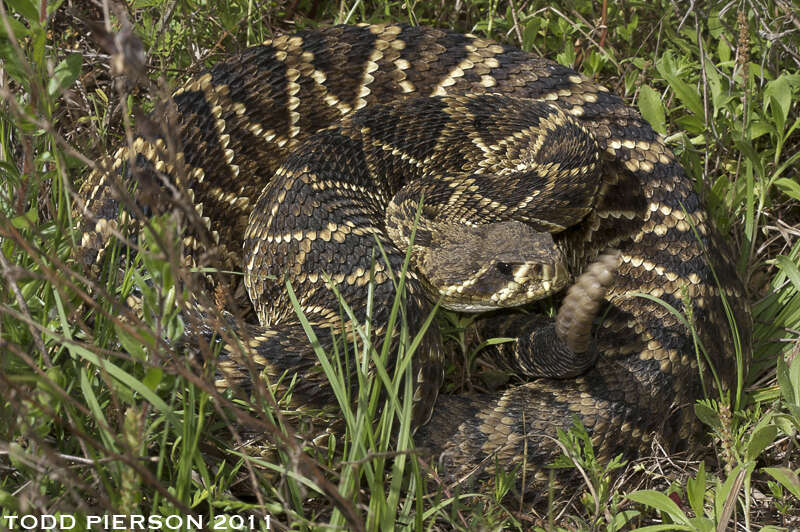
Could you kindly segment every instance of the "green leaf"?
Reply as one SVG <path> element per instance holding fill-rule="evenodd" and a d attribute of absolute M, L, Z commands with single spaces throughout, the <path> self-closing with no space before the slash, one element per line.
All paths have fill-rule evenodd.
<path fill-rule="evenodd" d="M 626 524 L 634 518 L 639 516 L 641 512 L 634 510 L 626 510 L 618 513 L 613 516 L 611 524 L 613 525 L 612 530 L 620 530 Z"/>
<path fill-rule="evenodd" d="M 696 478 L 690 478 L 687 482 L 687 495 L 688 501 L 696 516 L 700 516 L 704 515 L 704 508 L 706 485 L 706 474 L 703 462 L 700 462 Z"/>
<path fill-rule="evenodd" d="M 786 178 L 778 178 L 774 183 L 777 188 L 782 192 L 788 196 L 796 200 L 800 201 L 800 184 L 793 180 Z"/>
<path fill-rule="evenodd" d="M 721 486 L 719 484 L 716 492 L 714 502 L 715 518 L 719 521 L 723 519 L 729 497 L 736 497 L 739 489 L 741 489 L 741 485 L 739 477 L 743 472 L 743 464 L 739 464 L 731 471 Z M 737 493 L 732 493 L 735 486 L 737 489 Z"/>
<path fill-rule="evenodd" d="M 523 49 L 530 50 L 536 42 L 539 30 L 542 24 L 542 19 L 538 17 L 533 17 L 525 26 L 523 32 L 522 43 Z"/>
<path fill-rule="evenodd" d="M 60 7 L 64 0 L 48 0 L 47 2 L 46 9 L 46 13 L 48 16 L 57 11 L 59 7 Z"/>
<path fill-rule="evenodd" d="M 715 524 L 713 520 L 709 518 L 705 517 L 694 517 L 689 519 L 689 528 L 695 532 L 715 532 Z"/>
<path fill-rule="evenodd" d="M 700 141 L 701 143 L 705 143 L 705 139 L 703 136 L 699 136 L 706 132 L 707 128 L 703 120 L 702 115 L 698 116 L 689 114 L 678 117 L 675 121 L 678 126 L 693 135 L 699 135 L 697 139 L 692 138 L 692 144 L 695 145 Z"/>
<path fill-rule="evenodd" d="M 563 51 L 557 54 L 556 57 L 557 62 L 565 66 L 572 67 L 575 63 L 576 58 L 577 54 L 574 47 L 570 42 L 566 42 Z"/>
<path fill-rule="evenodd" d="M 30 81 L 23 58 L 21 58 L 17 51 L 11 44 L 7 38 L 7 34 L 5 30 L 4 25 L 0 23 L 0 62 L 2 62 L 3 69 L 25 88 L 29 87 Z M 12 19 L 8 19 L 13 32 L 18 39 L 23 38 L 28 34 L 28 30 L 17 21 Z M 21 30 L 15 29 L 21 26 Z"/>
<path fill-rule="evenodd" d="M 13 495 L 7 491 L 0 489 L 0 506 L 10 512 L 13 511 L 18 511 L 18 506 L 19 498 L 16 494 Z"/>
<path fill-rule="evenodd" d="M 146 352 L 142 337 L 145 337 L 147 345 L 152 346 L 154 343 L 150 334 L 141 329 L 137 331 L 141 336 L 137 338 L 129 332 L 124 324 L 114 322 L 114 327 L 117 337 L 125 351 L 132 357 L 138 360 L 142 361 L 146 360 Z"/>
<path fill-rule="evenodd" d="M 690 112 L 698 117 L 703 117 L 704 113 L 703 106 L 697 88 L 688 84 L 680 78 L 672 56 L 671 52 L 666 52 L 656 66 L 660 74 L 666 79 L 678 98 Z"/>
<path fill-rule="evenodd" d="M 172 408 L 150 389 L 129 373 L 107 359 L 99 356 L 79 343 L 70 341 L 65 342 L 53 333 L 45 329 L 44 334 L 53 340 L 62 342 L 72 355 L 83 359 L 104 371 L 131 390 L 139 394 L 147 401 L 160 411 L 175 428 L 178 433 L 182 432 L 182 422 L 176 417 Z"/>
<path fill-rule="evenodd" d="M 786 403 L 790 404 L 796 404 L 798 397 L 790 378 L 788 368 L 782 354 L 778 354 L 776 374 L 779 387 Z"/>
<path fill-rule="evenodd" d="M 159 368 L 152 367 L 148 368 L 142 381 L 144 385 L 151 389 L 155 391 L 158 386 L 161 382 L 163 378 L 163 370 Z"/>
<path fill-rule="evenodd" d="M 797 426 L 800 427 L 800 406 L 796 405 L 786 405 L 789 411 L 794 418 L 795 418 L 794 421 Z"/>
<path fill-rule="evenodd" d="M 721 63 L 727 63 L 731 58 L 731 49 L 728 44 L 727 40 L 724 38 L 719 38 L 717 45 L 717 52 L 720 58 Z"/>
<path fill-rule="evenodd" d="M 23 214 L 15 217 L 11 219 L 12 226 L 18 229 L 26 229 L 34 227 L 38 222 L 38 210 L 36 205 L 35 205 Z"/>
<path fill-rule="evenodd" d="M 756 460 L 758 457 L 767 447 L 773 443 L 778 433 L 778 427 L 771 424 L 770 424 L 757 428 L 753 433 L 748 443 L 746 451 L 746 458 L 752 461 Z"/>
<path fill-rule="evenodd" d="M 712 103 L 716 117 L 716 112 L 724 105 L 725 95 L 722 88 L 722 82 L 715 66 L 709 61 L 707 61 L 705 70 L 711 95 Z"/>
<path fill-rule="evenodd" d="M 777 126 L 778 131 L 782 132 L 792 103 L 792 93 L 790 84 L 785 75 L 782 75 L 776 79 L 768 82 L 764 91 L 763 102 L 764 108 L 770 107 Z"/>
<path fill-rule="evenodd" d="M 688 518 L 680 508 L 671 498 L 664 494 L 654 490 L 640 490 L 627 495 L 628 499 L 651 507 L 669 515 L 675 524 L 688 525 Z"/>
<path fill-rule="evenodd" d="M 671 524 L 662 524 L 646 526 L 647 527 L 635 528 L 636 532 L 642 532 L 679 531 L 692 531 L 695 529 L 688 525 L 678 525 L 670 523 Z"/>
<path fill-rule="evenodd" d="M 697 417 L 705 424 L 713 428 L 721 428 L 722 425 L 718 413 L 710 407 L 701 403 L 696 403 L 694 406 L 694 410 Z"/>
<path fill-rule="evenodd" d="M 38 24 L 40 19 L 40 14 L 37 6 L 35 2 L 31 0 L 7 0 L 7 4 L 9 5 L 17 12 L 30 22 Z"/>
<path fill-rule="evenodd" d="M 100 437 L 103 441 L 105 446 L 109 449 L 116 449 L 116 447 L 113 435 L 107 430 L 108 424 L 102 408 L 92 387 L 91 380 L 86 369 L 82 367 L 80 370 L 80 389 L 83 395 L 86 404 L 97 421 L 97 426 L 100 432 Z"/>
<path fill-rule="evenodd" d="M 82 63 L 82 58 L 80 54 L 71 54 L 58 64 L 55 69 L 53 75 L 48 84 L 48 92 L 51 96 L 56 95 L 73 84 L 80 74 Z"/>
<path fill-rule="evenodd" d="M 775 124 L 771 121 L 754 118 L 750 123 L 748 128 L 750 140 L 755 140 L 762 136 L 769 134 L 777 134 L 777 130 Z"/>
<path fill-rule="evenodd" d="M 45 57 L 47 41 L 47 33 L 44 28 L 38 25 L 32 25 L 30 34 L 31 38 L 31 49 L 30 57 L 35 65 L 45 65 Z"/>
<path fill-rule="evenodd" d="M 800 498 L 800 478 L 796 473 L 789 469 L 784 467 L 776 467 L 772 468 L 764 468 L 763 470 L 774 478 L 797 498 Z"/>
<path fill-rule="evenodd" d="M 800 401 L 797 400 L 800 395 L 800 357 L 795 356 L 791 363 L 789 367 L 789 378 L 795 394 L 795 405 L 800 405 Z"/>
<path fill-rule="evenodd" d="M 643 85 L 640 90 L 638 105 L 643 116 L 651 125 L 655 131 L 663 135 L 666 135 L 666 128 L 665 113 L 660 94 L 648 85 Z"/>
<path fill-rule="evenodd" d="M 776 257 L 775 261 L 778 265 L 783 273 L 787 276 L 797 291 L 800 291 L 800 270 L 796 264 L 788 257 L 781 255 Z"/>
<path fill-rule="evenodd" d="M 764 163 L 759 155 L 759 152 L 756 150 L 751 142 L 744 140 L 735 140 L 734 143 L 737 149 L 751 162 L 758 178 L 765 175 L 764 167 Z"/>
<path fill-rule="evenodd" d="M 24 24 L 13 18 L 7 18 L 7 21 L 15 38 L 19 40 L 25 38 L 29 33 L 29 29 Z M 0 58 L 7 61 L 12 60 L 17 61 L 19 57 L 16 52 L 8 42 L 3 42 L 4 46 L 0 50 Z M 4 23 L 0 23 L 0 39 L 4 40 L 8 38 L 8 34 Z"/>
<path fill-rule="evenodd" d="M 774 422 L 780 429 L 783 433 L 793 438 L 795 434 L 800 426 L 800 417 L 793 412 L 793 417 L 788 415 L 779 414 L 774 417 Z M 790 410 L 794 409 L 798 415 L 800 413 L 800 408 L 794 407 L 792 409 L 792 405 L 790 405 Z"/>

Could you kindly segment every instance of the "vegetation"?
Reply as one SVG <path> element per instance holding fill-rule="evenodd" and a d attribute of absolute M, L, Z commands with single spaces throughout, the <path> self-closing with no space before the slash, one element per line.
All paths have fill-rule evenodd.
<path fill-rule="evenodd" d="M 537 0 L 359 1 L 133 0 L 127 3 L 8 0 L 0 4 L 0 439 L 0 529 L 10 526 L 9 516 L 53 514 L 80 516 L 104 514 L 239 516 L 250 529 L 307 528 L 448 530 L 567 529 L 723 530 L 800 527 L 800 210 L 800 117 L 800 7 L 785 0 L 740 0 L 728 3 L 631 0 L 614 6 L 605 1 L 546 2 Z M 74 212 L 79 184 L 100 157 L 130 139 L 133 116 L 186 77 L 212 64 L 218 57 L 284 32 L 326 24 L 387 21 L 435 25 L 476 33 L 541 53 L 598 80 L 639 108 L 679 156 L 716 223 L 736 251 L 738 268 L 749 289 L 755 325 L 749 368 L 741 361 L 742 387 L 729 401 L 711 397 L 695 406 L 712 437 L 713 453 L 700 462 L 653 447 L 653 455 L 628 463 L 599 464 L 581 426 L 561 436 L 566 466 L 579 468 L 586 482 L 581 493 L 532 507 L 515 489 L 513 476 L 499 475 L 491 492 L 463 494 L 437 482 L 428 462 L 411 449 L 409 363 L 416 346 L 398 313 L 396 323 L 404 342 L 392 375 L 386 369 L 387 346 L 371 342 L 368 326 L 357 331 L 356 348 L 383 370 L 374 376 L 359 368 L 357 401 L 350 403 L 336 353 L 318 353 L 340 398 L 341 413 L 295 411 L 285 396 L 273 397 L 257 386 L 252 402 L 215 391 L 210 348 L 197 361 L 175 355 L 185 324 L 174 303 L 186 297 L 185 273 L 175 259 L 181 231 L 177 216 L 155 217 L 129 256 L 117 241 L 95 273 L 75 262 Z M 448 386 L 464 386 L 457 375 L 469 373 L 473 353 L 463 353 L 464 318 L 445 314 L 457 357 Z M 132 312 L 123 302 L 134 291 L 142 297 L 142 313 Z M 238 519 L 215 521 L 235 529 Z M 343 419 L 334 431 L 327 428 L 331 419 Z"/>

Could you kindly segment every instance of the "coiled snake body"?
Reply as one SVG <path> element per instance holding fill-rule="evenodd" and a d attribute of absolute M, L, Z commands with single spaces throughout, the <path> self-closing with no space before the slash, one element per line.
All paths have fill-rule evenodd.
<path fill-rule="evenodd" d="M 608 250 L 620 250 L 612 259 L 618 275 L 604 295 L 604 308 L 589 340 L 591 356 L 574 367 L 546 330 L 552 322 L 527 316 L 491 317 L 483 328 L 494 336 L 520 336 L 504 353 L 517 368 L 560 363 L 573 368 L 526 372 L 540 378 L 493 395 L 436 397 L 441 379 L 441 339 L 434 325 L 424 336 L 416 369 L 419 424 L 416 442 L 437 452 L 448 474 L 457 479 L 483 464 L 487 470 L 524 463 L 536 472 L 557 453 L 550 438 L 576 414 L 590 431 L 599 455 L 633 454 L 647 446 L 656 432 L 672 445 L 688 442 L 696 428 L 691 405 L 717 382 L 724 388 L 734 383 L 733 339 L 720 295 L 726 295 L 746 346 L 749 329 L 740 280 L 682 168 L 651 127 L 618 97 L 570 69 L 516 49 L 471 36 L 426 28 L 383 25 L 333 27 L 274 39 L 228 59 L 174 92 L 179 132 L 177 150 L 162 139 L 137 139 L 132 151 L 121 149 L 107 165 L 116 168 L 133 159 L 133 176 L 164 175 L 188 193 L 209 231 L 186 243 L 212 239 L 224 250 L 218 268 L 240 263 L 243 244 L 247 288 L 262 325 L 247 327 L 250 358 L 271 375 L 299 373 L 293 397 L 325 402 L 333 398 L 291 304 L 284 282 L 288 280 L 323 346 L 343 327 L 340 304 L 327 284 L 329 279 L 360 320 L 365 314 L 367 284 L 373 282 L 373 319 L 380 334 L 395 294 L 391 275 L 401 270 L 416 211 L 421 213 L 411 252 L 417 272 L 408 274 L 405 313 L 412 331 L 418 329 L 437 299 L 455 308 L 478 310 L 518 304 L 559 290 Z M 115 223 L 98 215 L 115 211 L 107 197 L 88 202 L 85 216 L 97 227 Z M 709 358 L 698 355 L 691 332 L 663 303 L 687 314 Z M 220 362 L 234 380 L 245 365 L 230 358 Z M 96 172 L 90 190 L 101 190 L 104 172 Z M 88 228 L 83 241 L 89 249 L 99 236 Z M 489 304 L 473 294 L 490 291 Z M 709 361 L 719 379 L 710 378 Z"/>

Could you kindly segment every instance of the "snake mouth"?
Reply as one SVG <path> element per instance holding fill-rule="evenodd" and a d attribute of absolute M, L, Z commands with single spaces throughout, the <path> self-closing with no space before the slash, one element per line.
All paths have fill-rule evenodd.
<path fill-rule="evenodd" d="M 491 300 L 494 308 L 507 308 L 521 305 L 550 296 L 566 287 L 570 278 L 569 272 L 563 262 L 558 262 L 549 264 L 522 264 L 513 273 L 514 279 L 508 282 L 506 287 L 502 288 L 492 295 Z"/>
<path fill-rule="evenodd" d="M 500 268 L 496 265 L 484 267 L 472 278 L 457 285 L 452 285 L 444 289 L 439 288 L 440 304 L 447 309 L 462 312 L 482 312 L 519 306 L 553 295 L 566 287 L 570 279 L 570 274 L 563 262 L 542 264 L 538 263 L 510 265 L 504 262 Z M 498 279 L 494 270 L 505 270 L 506 279 Z"/>

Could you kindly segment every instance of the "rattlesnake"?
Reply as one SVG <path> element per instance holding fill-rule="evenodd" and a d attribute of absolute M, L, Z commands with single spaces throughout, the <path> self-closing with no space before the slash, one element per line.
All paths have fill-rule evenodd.
<path fill-rule="evenodd" d="M 103 229 L 113 226 L 118 204 L 102 191 L 107 177 L 134 160 L 129 176 L 167 180 L 186 192 L 205 228 L 186 237 L 187 254 L 194 257 L 210 242 L 223 250 L 214 266 L 228 268 L 243 261 L 246 283 L 261 324 L 240 327 L 252 362 L 274 377 L 297 373 L 294 400 L 332 401 L 332 396 L 284 284 L 288 279 L 321 344 L 331 346 L 333 333 L 347 327 L 339 302 L 326 283 L 331 280 L 359 320 L 365 318 L 367 286 L 372 282 L 373 320 L 380 336 L 396 293 L 391 274 L 401 271 L 416 211 L 422 212 L 412 248 L 413 271 L 406 277 L 405 314 L 412 331 L 418 330 L 439 295 L 431 295 L 431 286 L 449 282 L 441 300 L 465 311 L 489 308 L 469 299 L 475 281 L 449 276 L 459 244 L 439 255 L 436 251 L 474 231 L 479 243 L 522 244 L 522 258 L 496 258 L 496 271 L 506 276 L 538 273 L 548 293 L 560 289 L 607 250 L 619 250 L 610 267 L 618 269 L 592 337 L 582 340 L 592 354 L 577 370 L 571 361 L 552 374 L 563 378 L 540 378 L 490 395 L 436 397 L 441 379 L 441 340 L 435 324 L 424 335 L 417 362 L 418 444 L 435 451 L 448 475 L 458 479 L 483 464 L 485 471 L 524 463 L 536 473 L 558 452 L 550 439 L 576 415 L 591 432 L 599 456 L 632 455 L 647 446 L 656 432 L 672 445 L 686 444 L 697 428 L 691 404 L 714 388 L 735 386 L 734 340 L 722 300 L 726 296 L 746 353 L 750 323 L 741 285 L 728 253 L 674 155 L 638 112 L 602 87 L 570 69 L 525 52 L 470 35 L 402 25 L 335 26 L 277 38 L 230 57 L 209 71 L 186 82 L 172 97 L 178 119 L 177 138 L 141 138 L 99 166 L 84 188 L 90 199 L 83 213 L 85 262 L 95 261 Z M 484 319 L 479 335 L 522 336 L 501 349 L 500 357 L 518 367 L 530 364 L 516 352 L 534 346 L 536 357 L 554 356 L 552 335 L 540 342 L 534 336 L 553 321 L 521 314 Z M 220 362 L 229 382 L 248 383 L 247 365 L 224 353 Z M 542 238 L 542 248 L 560 256 L 547 267 L 530 256 Z M 708 361 L 696 348 L 694 335 L 669 308 L 688 314 L 697 340 L 707 348 Z M 461 266 L 478 276 L 482 267 L 466 256 Z M 446 220 L 445 226 L 425 226 L 427 214 Z"/>

